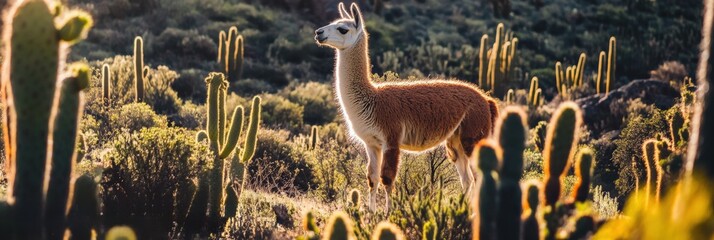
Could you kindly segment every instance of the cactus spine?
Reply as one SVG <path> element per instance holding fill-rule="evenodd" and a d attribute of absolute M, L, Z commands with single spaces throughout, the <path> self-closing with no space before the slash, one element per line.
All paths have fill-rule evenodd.
<path fill-rule="evenodd" d="M 609 95 L 611 82 L 615 80 L 616 66 L 616 38 L 613 36 L 611 36 L 609 42 L 608 55 L 608 59 L 607 63 L 608 63 L 606 74 L 607 74 L 606 83 L 605 82 L 606 87 L 605 90 L 607 95 L 608 93 Z"/>
<path fill-rule="evenodd" d="M 575 164 L 575 173 L 578 177 L 578 181 L 574 187 L 575 191 L 573 191 L 573 199 L 577 202 L 584 202 L 588 199 L 589 195 L 590 183 L 592 174 L 594 153 L 591 149 L 587 148 L 582 148 L 578 153 Z"/>
<path fill-rule="evenodd" d="M 9 216 L 2 216 L 11 219 L 14 238 L 25 239 L 56 238 L 49 229 L 55 229 L 55 225 L 45 227 L 45 210 L 52 213 L 49 218 L 60 218 L 62 222 L 52 222 L 62 227 L 65 223 L 66 204 L 61 206 L 61 216 L 55 215 L 60 209 L 55 209 L 56 204 L 47 205 L 49 195 L 54 198 L 63 196 L 64 204 L 69 197 L 70 180 L 76 140 L 76 120 L 81 112 L 81 88 L 88 86 L 88 66 L 73 65 L 66 79 L 57 78 L 64 64 L 60 59 L 65 59 L 66 52 L 59 45 L 71 45 L 83 39 L 92 24 L 92 18 L 82 11 L 75 11 L 65 14 L 61 13 L 62 6 L 58 4 L 51 10 L 46 1 L 34 0 L 14 1 L 6 15 L 3 43 L 4 47 L 2 81 L 4 90 L 2 92 L 6 108 L 6 120 L 3 131 L 8 140 L 5 145 L 8 158 L 8 196 L 15 200 L 7 205 Z M 58 30 L 55 24 L 56 19 L 64 19 Z M 61 80 L 60 91 L 56 91 L 57 82 Z"/>
<path fill-rule="evenodd" d="M 596 83 L 596 90 L 597 94 L 600 94 L 601 92 L 601 87 L 603 79 L 603 74 L 604 72 L 603 65 L 605 62 L 606 57 L 606 53 L 603 51 L 601 51 L 599 55 L 598 65 L 598 69 Z"/>
<path fill-rule="evenodd" d="M 261 105 L 260 105 L 261 99 L 257 96 L 253 99 L 250 116 L 243 148 L 237 147 L 238 140 L 242 133 L 243 125 L 244 110 L 242 106 L 236 107 L 230 123 L 226 123 L 225 114 L 225 97 L 228 83 L 223 74 L 213 72 L 205 79 L 209 90 L 207 100 L 208 109 L 207 130 L 197 133 L 197 141 L 201 142 L 204 139 L 208 138 L 210 148 L 213 152 L 213 156 L 214 160 L 213 167 L 210 171 L 210 179 L 205 178 L 201 178 L 201 181 L 210 181 L 208 203 L 210 207 L 209 212 L 209 219 L 212 224 L 216 225 L 220 218 L 221 206 L 225 209 L 233 207 L 224 205 L 233 203 L 231 198 L 227 203 L 224 199 L 224 191 L 227 185 L 224 181 L 233 177 L 240 178 L 241 183 L 240 188 L 242 192 L 243 184 L 242 179 L 245 173 L 242 169 L 253 156 L 257 139 L 257 133 L 260 120 Z M 226 159 L 235 151 L 231 169 L 240 168 L 242 176 L 234 176 L 226 178 L 224 175 L 224 165 L 226 165 Z M 226 134 L 225 124 L 231 126 Z M 236 194 L 237 200 L 237 193 L 233 192 L 229 192 L 229 194 Z M 205 183 L 199 183 L 199 185 L 205 185 Z M 197 204 L 195 199 L 193 204 Z"/>
<path fill-rule="evenodd" d="M 520 228 L 513 228 L 520 224 L 520 216 L 522 208 L 521 199 L 521 190 L 519 182 L 523 169 L 523 153 L 527 136 L 525 115 L 522 110 L 515 107 L 507 107 L 502 116 L 497 123 L 496 132 L 495 136 L 503 150 L 501 170 L 499 174 L 498 195 L 499 202 L 498 207 L 497 225 L 498 239 L 516 239 L 520 237 Z"/>
<path fill-rule="evenodd" d="M 148 75 L 148 71 L 145 71 L 144 61 L 143 42 L 143 37 L 137 36 L 134 41 L 134 53 L 133 57 L 134 61 L 134 82 L 136 95 L 135 96 L 135 102 L 143 102 L 144 98 L 144 87 L 145 79 Z"/>
<path fill-rule="evenodd" d="M 371 240 L 402 240 L 406 239 L 403 232 L 398 227 L 393 224 L 389 222 L 383 221 L 378 224 L 375 229 L 372 233 Z"/>
<path fill-rule="evenodd" d="M 476 154 L 478 157 L 478 167 L 480 170 L 482 178 L 481 182 L 481 186 L 479 190 L 479 216 L 480 214 L 479 229 L 480 239 L 487 240 L 496 239 L 496 220 L 498 215 L 497 210 L 498 198 L 497 185 L 498 173 L 496 172 L 500 161 L 499 156 L 501 152 L 499 146 L 493 140 L 481 140 L 476 147 Z"/>
<path fill-rule="evenodd" d="M 219 34 L 218 62 L 222 68 L 222 72 L 226 75 L 229 82 L 234 82 L 238 80 L 242 74 L 244 59 L 244 53 L 243 36 L 238 34 L 238 29 L 234 26 L 229 29 L 227 36 L 223 30 Z"/>

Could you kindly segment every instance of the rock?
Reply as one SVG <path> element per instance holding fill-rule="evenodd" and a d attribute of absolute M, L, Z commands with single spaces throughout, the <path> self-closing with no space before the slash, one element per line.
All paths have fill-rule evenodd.
<path fill-rule="evenodd" d="M 612 91 L 606 96 L 603 94 L 592 95 L 575 101 L 583 110 L 585 122 L 596 137 L 605 132 L 621 129 L 623 122 L 628 115 L 627 109 L 629 100 L 639 99 L 646 104 L 651 104 L 660 109 L 669 109 L 676 103 L 676 99 L 680 96 L 679 90 L 675 89 L 666 82 L 649 79 L 641 79 L 639 80 L 634 80 L 626 85 Z"/>

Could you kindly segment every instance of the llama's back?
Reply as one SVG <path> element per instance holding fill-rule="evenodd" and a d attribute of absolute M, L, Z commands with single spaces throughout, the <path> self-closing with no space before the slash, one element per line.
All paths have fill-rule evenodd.
<path fill-rule="evenodd" d="M 428 149 L 441 143 L 459 127 L 462 121 L 467 115 L 471 118 L 475 117 L 484 118 L 483 131 L 490 132 L 492 114 L 489 98 L 471 84 L 456 81 L 434 80 L 385 83 L 377 85 L 377 95 L 375 109 L 375 116 L 378 123 L 390 130 L 398 129 L 402 133 L 391 133 L 395 134 L 401 134 L 403 147 L 408 150 L 419 151 Z"/>

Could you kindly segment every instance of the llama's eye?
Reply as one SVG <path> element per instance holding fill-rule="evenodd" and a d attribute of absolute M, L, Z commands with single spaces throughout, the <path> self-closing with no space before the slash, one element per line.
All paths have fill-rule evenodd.
<path fill-rule="evenodd" d="M 349 30 L 344 28 L 338 28 L 337 30 L 342 34 L 346 34 Z"/>

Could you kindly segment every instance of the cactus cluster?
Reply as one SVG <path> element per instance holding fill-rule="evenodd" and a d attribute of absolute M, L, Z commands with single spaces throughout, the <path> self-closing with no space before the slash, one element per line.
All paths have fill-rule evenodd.
<path fill-rule="evenodd" d="M 488 49 L 489 38 L 487 34 L 484 34 L 481 39 L 479 55 L 478 85 L 483 89 L 493 92 L 501 97 L 505 89 L 498 89 L 495 83 L 508 83 L 514 74 L 514 68 L 518 42 L 518 38 L 513 37 L 513 33 L 509 31 L 504 33 L 504 23 L 499 23 L 497 27 L 493 45 Z M 502 84 L 499 86 L 506 86 Z"/>
<path fill-rule="evenodd" d="M 219 33 L 217 61 L 221 67 L 221 71 L 226 75 L 229 82 L 236 82 L 240 77 L 242 75 L 244 59 L 244 53 L 243 36 L 238 33 L 238 28 L 234 26 L 229 29 L 227 35 L 224 30 Z"/>
<path fill-rule="evenodd" d="M 664 170 L 661 164 L 661 160 L 667 159 L 671 153 L 672 155 L 671 147 L 672 147 L 668 139 L 661 137 L 659 138 L 654 138 L 645 140 L 642 146 L 642 152 L 643 154 L 642 159 L 645 170 L 646 177 L 644 187 L 644 203 L 645 207 L 650 206 L 649 204 L 658 205 L 661 198 L 661 194 L 663 182 Z M 655 200 L 651 201 L 651 200 L 653 196 Z M 652 191 L 654 191 L 654 197 L 653 195 Z"/>
<path fill-rule="evenodd" d="M 66 57 L 65 47 L 78 42 L 85 38 L 93 23 L 91 16 L 81 11 L 67 11 L 60 3 L 52 1 L 51 7 L 45 0 L 14 1 L 6 12 L 5 32 L 3 41 L 4 51 L 2 81 L 6 115 L 3 132 L 8 162 L 8 194 L 10 201 L 1 203 L 0 218 L 4 219 L 0 228 L 6 230 L 0 233 L 0 239 L 23 239 L 62 238 L 68 226 L 81 223 L 75 221 L 67 222 L 67 205 L 74 209 L 87 209 L 85 197 L 96 198 L 96 191 L 85 194 L 85 185 L 80 181 L 73 185 L 72 176 L 76 155 L 77 129 L 83 106 L 81 90 L 89 86 L 90 72 L 88 65 L 78 63 L 65 67 L 63 61 Z M 73 229 L 72 235 L 85 234 Z"/>
<path fill-rule="evenodd" d="M 207 129 L 200 131 L 195 138 L 199 143 L 208 140 L 209 147 L 213 153 L 213 167 L 199 178 L 199 186 L 192 202 L 187 218 L 187 224 L 200 224 L 200 218 L 205 217 L 206 203 L 208 207 L 210 227 L 215 228 L 219 226 L 222 219 L 234 217 L 236 212 L 238 201 L 238 194 L 235 188 L 242 191 L 245 174 L 245 167 L 254 155 L 261 112 L 261 98 L 253 97 L 249 121 L 243 141 L 239 141 L 243 131 L 244 108 L 240 105 L 234 109 L 233 116 L 230 122 L 227 123 L 225 105 L 228 83 L 223 74 L 213 72 L 205 79 L 208 86 L 207 109 L 208 107 Z M 188 230 L 201 228 L 194 226 L 189 226 Z M 238 142 L 243 142 L 243 147 L 238 146 Z M 225 166 L 230 166 L 230 171 L 226 171 Z M 238 186 L 232 187 L 234 181 Z"/>
<path fill-rule="evenodd" d="M 539 82 L 538 78 L 534 76 L 531 80 L 527 102 L 529 107 L 536 108 L 542 105 L 543 103 L 542 89 L 539 86 Z"/>
<path fill-rule="evenodd" d="M 573 90 L 582 86 L 583 86 L 584 73 L 584 69 L 586 62 L 586 53 L 581 53 L 577 65 L 573 66 L 568 66 L 564 71 L 562 62 L 557 61 L 555 65 L 556 85 L 558 92 L 562 97 L 566 99 L 570 99 L 570 95 Z"/>
<path fill-rule="evenodd" d="M 530 183 L 525 186 L 527 204 L 521 204 L 521 189 L 519 182 L 523 169 L 523 151 L 525 147 L 526 132 L 525 115 L 521 109 L 509 106 L 497 123 L 495 140 L 482 140 L 476 147 L 477 163 L 471 164 L 472 168 L 478 167 L 483 176 L 479 199 L 479 239 L 540 239 L 541 235 L 548 239 L 555 239 L 557 234 L 565 233 L 571 236 L 594 233 L 594 221 L 586 221 L 593 218 L 587 214 L 573 214 L 575 203 L 585 203 L 588 198 L 594 158 L 592 150 L 585 148 L 578 151 L 575 169 L 578 181 L 573 192 L 572 200 L 564 201 L 561 191 L 562 179 L 566 173 L 577 148 L 578 130 L 582 122 L 579 109 L 574 103 L 563 103 L 558 109 L 551 120 L 544 145 L 544 181 L 541 188 L 538 183 Z M 546 224 L 539 224 L 538 207 L 541 203 L 541 195 L 544 207 L 542 220 Z M 583 223 L 574 229 L 565 228 L 569 219 Z M 521 210 L 523 205 L 528 207 L 523 215 Z M 541 230 L 540 225 L 547 227 Z"/>

